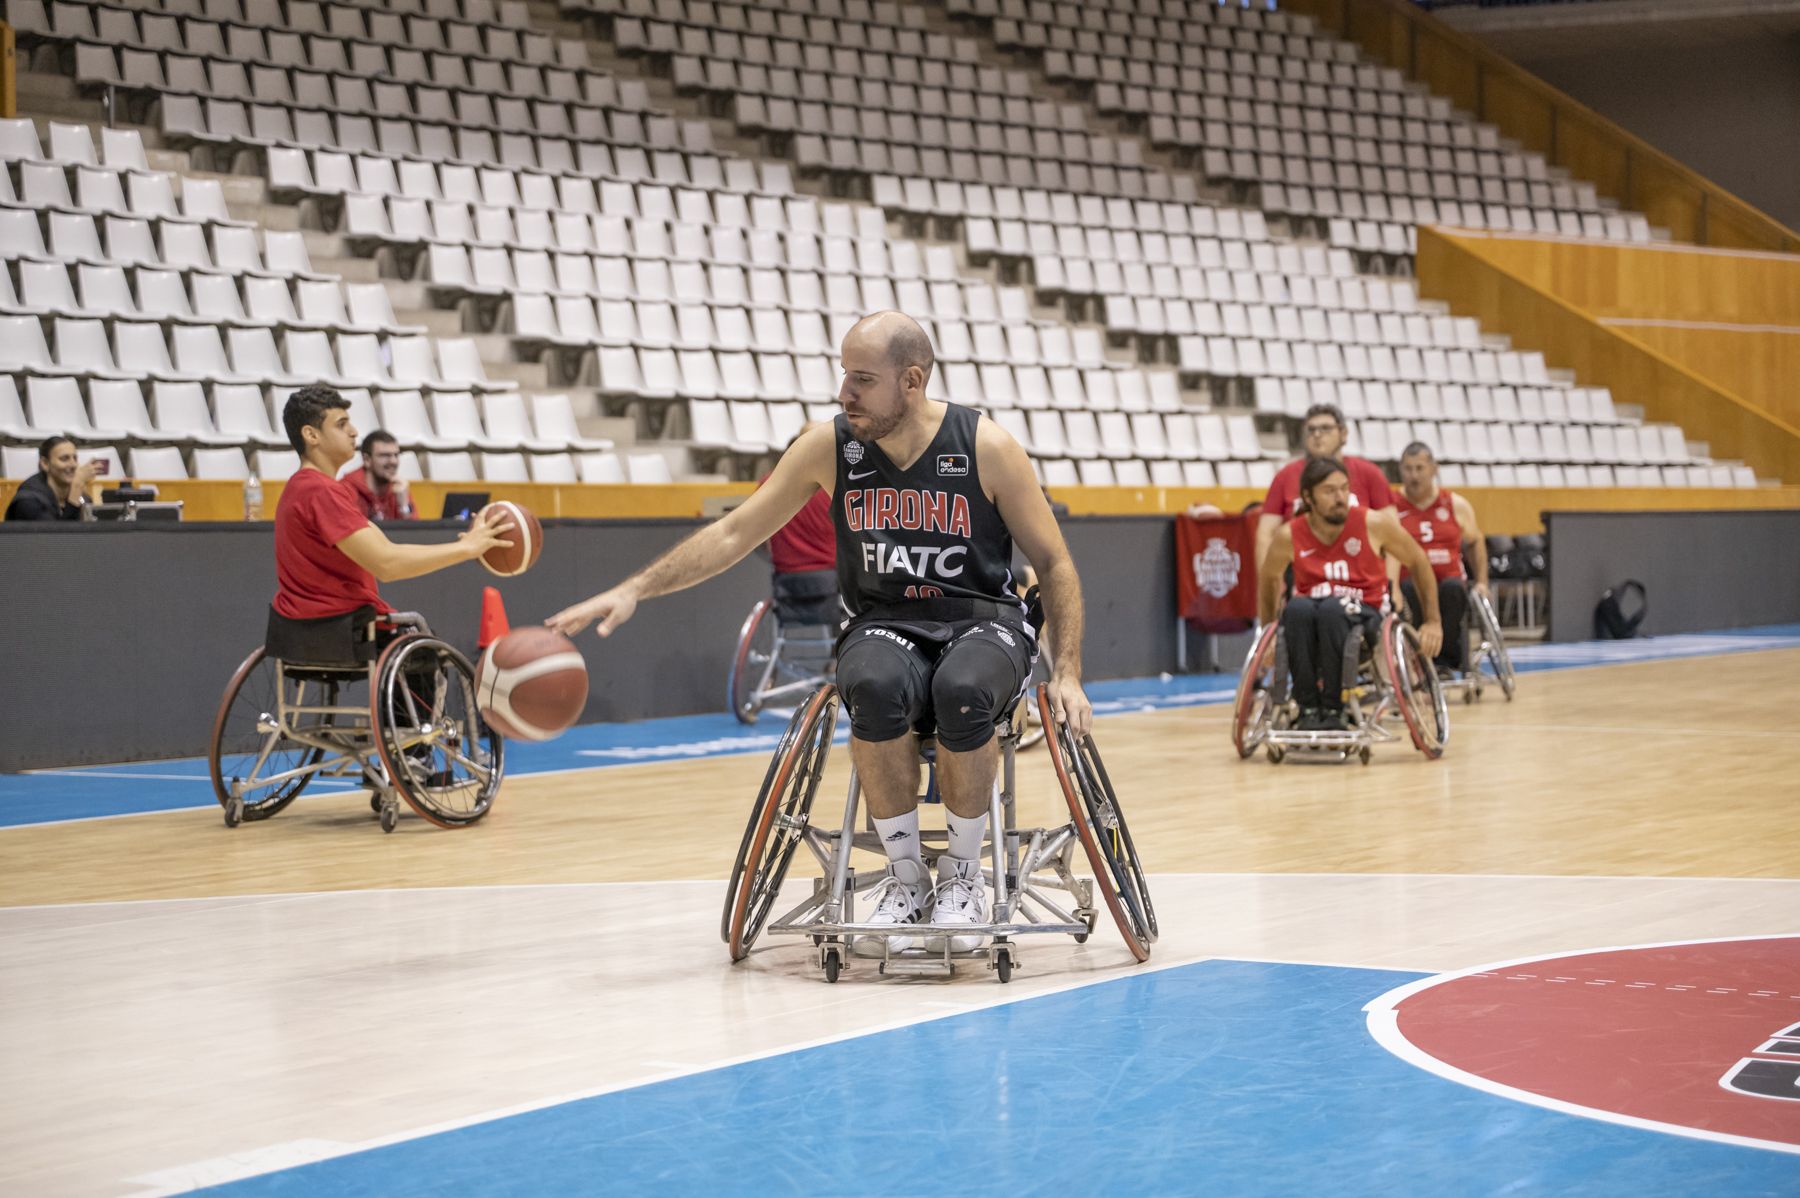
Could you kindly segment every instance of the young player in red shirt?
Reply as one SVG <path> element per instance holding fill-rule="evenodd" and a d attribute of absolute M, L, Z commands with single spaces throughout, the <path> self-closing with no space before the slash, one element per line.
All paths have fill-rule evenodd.
<path fill-rule="evenodd" d="M 1415 441 L 1404 449 L 1400 466 L 1403 490 L 1395 511 L 1405 529 L 1424 549 L 1434 575 L 1444 630 L 1443 645 L 1434 662 L 1440 674 L 1467 668 L 1464 658 L 1464 622 L 1469 602 L 1462 546 L 1473 543 L 1474 588 L 1484 596 L 1488 595 L 1488 564 L 1484 540 L 1472 507 L 1465 498 L 1437 485 L 1437 463 L 1429 446 Z M 1402 572 L 1401 586 L 1410 617 L 1415 618 L 1421 606 L 1416 574 Z"/>
<path fill-rule="evenodd" d="M 1424 550 L 1406 532 L 1392 511 L 1350 505 L 1351 487 L 1345 466 L 1331 457 L 1308 460 L 1301 474 L 1299 493 L 1307 509 L 1275 531 L 1259 573 L 1259 618 L 1265 623 L 1281 618 L 1294 690 L 1301 709 L 1296 731 L 1335 731 L 1349 728 L 1343 706 L 1343 660 L 1346 642 L 1353 628 L 1365 638 L 1374 635 L 1388 606 L 1388 580 L 1381 554 L 1391 554 L 1420 576 L 1431 570 Z M 1423 652 L 1428 657 L 1437 653 L 1443 640 L 1435 590 L 1427 588 L 1421 595 L 1425 615 L 1420 631 Z M 1294 566 L 1293 593 L 1282 609 L 1281 596 L 1285 572 L 1290 563 Z"/>
<path fill-rule="evenodd" d="M 276 614 L 292 620 L 312 620 L 342 615 L 366 606 L 384 614 L 392 610 L 381 598 L 376 583 L 416 577 L 477 558 L 494 546 L 505 545 L 511 522 L 496 508 L 448 544 L 395 544 L 370 522 L 357 495 L 336 473 L 357 454 L 357 433 L 350 421 L 347 401 L 330 387 L 311 386 L 292 393 L 283 412 L 284 428 L 303 464 L 285 485 L 275 516 L 275 547 L 278 588 L 273 604 Z"/>
<path fill-rule="evenodd" d="M 1277 528 L 1297 514 L 1301 496 L 1300 475 L 1309 462 L 1320 459 L 1334 459 L 1345 469 L 1350 487 L 1350 505 L 1375 510 L 1392 507 L 1394 502 L 1388 480 L 1380 468 L 1369 461 L 1339 453 L 1347 439 L 1347 429 L 1342 411 L 1332 404 L 1317 404 L 1308 410 L 1303 421 L 1303 443 L 1305 456 L 1288 463 L 1277 472 L 1266 495 L 1256 534 L 1256 559 L 1259 565 Z"/>

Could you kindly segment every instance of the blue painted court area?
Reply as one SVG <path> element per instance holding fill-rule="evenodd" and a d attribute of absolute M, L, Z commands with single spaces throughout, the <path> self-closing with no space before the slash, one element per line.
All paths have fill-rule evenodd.
<path fill-rule="evenodd" d="M 0 827 L 215 806 L 204 759 L 87 767 L 0 776 Z M 756 725 L 746 726 L 724 713 L 576 727 L 550 743 L 509 742 L 507 749 L 508 776 L 774 750 L 785 723 L 785 713 L 768 711 Z M 1800 625 L 1777 626 L 1614 642 L 1520 645 L 1511 650 L 1520 673 L 1549 670 L 1800 647 Z M 1229 702 L 1236 688 L 1236 674 L 1190 674 L 1092 682 L 1087 688 L 1098 715 Z"/>
<path fill-rule="evenodd" d="M 1793 1156 L 1620 1126 L 1522 1104 L 1438 1078 L 1388 1055 L 1365 1031 L 1363 1005 L 1418 975 L 1394 971 L 1215 960 L 1117 980 L 541 1109 L 222 1186 L 211 1192 L 238 1195 L 362 1195 L 628 1193 L 917 1193 L 943 1187 L 1019 1193 L 1579 1194 L 1583 1193 L 1793 1195 L 1800 1175 Z"/>

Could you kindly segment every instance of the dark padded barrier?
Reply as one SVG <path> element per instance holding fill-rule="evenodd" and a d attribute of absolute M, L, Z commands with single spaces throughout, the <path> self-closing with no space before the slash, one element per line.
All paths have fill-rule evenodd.
<path fill-rule="evenodd" d="M 1549 552 L 1549 637 L 1555 641 L 1580 641 L 1593 637 L 1593 611 L 1605 589 L 1630 578 L 1640 580 L 1647 589 L 1649 613 L 1640 634 L 1653 635 L 1800 622 L 1800 510 L 1776 511 L 1598 512 L 1546 512 Z"/>
<path fill-rule="evenodd" d="M 182 525 L 0 525 L 0 654 L 8 680 L 0 706 L 0 771 L 204 754 L 220 694 L 236 665 L 260 642 L 275 583 L 270 524 L 197 523 Z M 623 630 L 604 642 L 588 631 L 579 638 L 592 683 L 583 723 L 725 710 L 725 676 L 743 616 L 768 590 L 767 558 L 754 556 L 697 588 L 646 602 Z M 498 586 L 514 625 L 535 622 L 623 578 L 701 524 L 693 520 L 545 521 L 546 553 L 528 575 L 498 580 L 473 563 L 381 588 L 391 606 L 421 612 L 439 635 L 473 653 L 482 585 Z M 1173 522 L 1163 517 L 1089 517 L 1066 520 L 1063 527 L 1083 578 L 1088 610 L 1084 673 L 1091 678 L 1142 676 L 1174 669 Z M 384 527 L 398 541 L 442 541 L 454 535 L 451 523 Z"/>

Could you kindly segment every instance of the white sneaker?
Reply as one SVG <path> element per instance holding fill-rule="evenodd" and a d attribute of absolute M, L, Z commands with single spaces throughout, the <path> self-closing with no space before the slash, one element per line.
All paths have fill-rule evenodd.
<path fill-rule="evenodd" d="M 890 872 L 868 895 L 874 906 L 873 914 L 864 922 L 874 924 L 906 925 L 925 923 L 932 893 L 926 886 L 926 875 L 922 861 L 902 860 L 890 864 Z M 889 935 L 885 937 L 887 954 L 895 954 L 923 948 L 924 936 Z M 877 935 L 856 936 L 853 948 L 855 955 L 880 958 L 883 954 L 882 937 Z"/>
<path fill-rule="evenodd" d="M 980 861 L 953 858 L 946 855 L 938 858 L 939 882 L 933 896 L 934 913 L 931 922 L 939 928 L 988 923 L 986 902 L 987 896 Z M 987 937 L 977 934 L 949 935 L 951 952 L 971 952 L 981 947 Z"/>

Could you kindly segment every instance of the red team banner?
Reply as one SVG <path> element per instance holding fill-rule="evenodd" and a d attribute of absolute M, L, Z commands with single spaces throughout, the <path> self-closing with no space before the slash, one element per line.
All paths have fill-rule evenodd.
<path fill-rule="evenodd" d="M 1244 631 L 1254 623 L 1256 615 L 1256 583 L 1254 559 L 1255 530 L 1260 507 L 1239 515 L 1199 518 L 1183 514 L 1176 516 L 1177 596 L 1179 615 L 1204 631 L 1221 634 Z"/>

